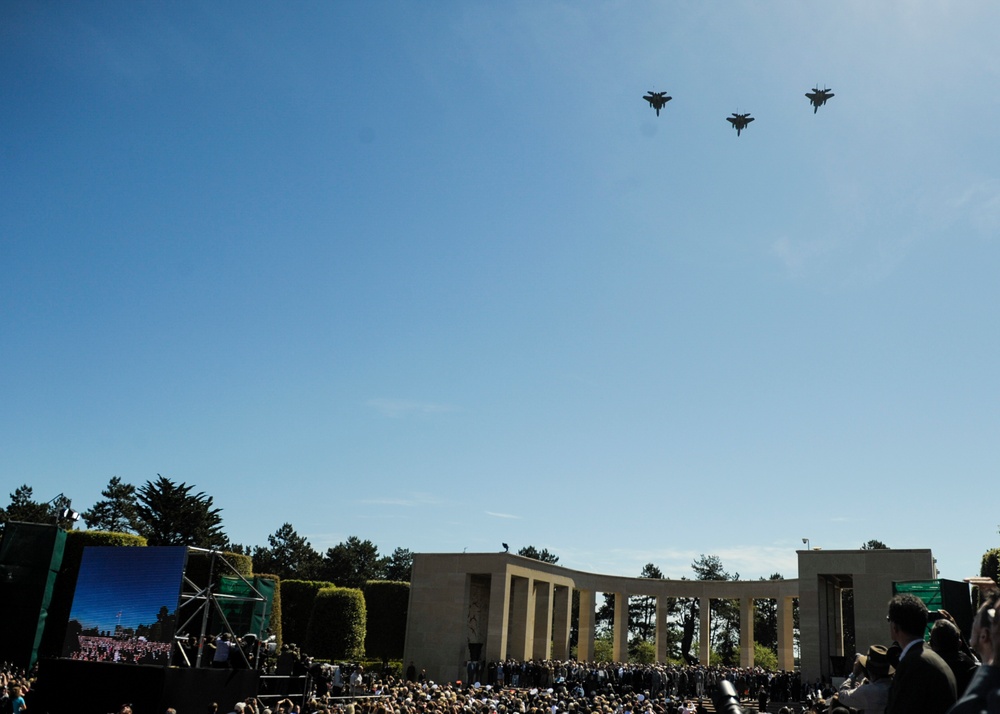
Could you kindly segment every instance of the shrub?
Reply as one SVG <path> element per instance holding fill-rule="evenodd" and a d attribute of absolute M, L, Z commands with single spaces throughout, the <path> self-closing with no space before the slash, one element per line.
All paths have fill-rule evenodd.
<path fill-rule="evenodd" d="M 208 583 L 209 568 L 213 567 L 213 575 L 217 584 L 219 575 L 234 576 L 233 570 L 248 580 L 252 580 L 252 558 L 246 555 L 229 552 L 223 552 L 220 557 L 226 561 L 225 563 L 219 562 L 217 558 L 213 566 L 210 554 L 197 551 L 189 551 L 187 560 L 186 575 L 198 588 L 204 588 Z M 226 564 L 232 565 L 232 571 Z"/>
<path fill-rule="evenodd" d="M 283 641 L 281 589 L 282 585 L 280 578 L 276 575 L 255 573 L 253 577 L 253 581 L 260 579 L 266 579 L 274 582 L 274 589 L 271 610 L 269 614 L 269 626 L 271 633 L 276 636 L 277 644 L 279 649 Z"/>
<path fill-rule="evenodd" d="M 760 667 L 772 672 L 778 670 L 778 662 L 777 655 L 775 651 L 758 642 L 754 642 L 754 662 L 755 666 Z"/>
<path fill-rule="evenodd" d="M 288 579 L 280 582 L 282 608 L 281 613 L 281 627 L 283 635 L 282 643 L 293 643 L 301 646 L 305 642 L 314 601 L 318 592 L 324 588 L 333 587 L 333 583 L 322 581 L 309 581 Z"/>
<path fill-rule="evenodd" d="M 409 583 L 389 581 L 368 581 L 363 589 L 366 609 L 366 626 L 365 649 L 367 654 L 382 661 L 402 658 L 405 640 L 410 587 Z"/>
<path fill-rule="evenodd" d="M 330 587 L 321 589 L 316 595 L 305 641 L 306 651 L 316 657 L 334 659 L 360 660 L 364 655 L 365 645 L 364 641 L 365 633 L 366 612 L 364 596 L 361 590 L 345 588 Z"/>

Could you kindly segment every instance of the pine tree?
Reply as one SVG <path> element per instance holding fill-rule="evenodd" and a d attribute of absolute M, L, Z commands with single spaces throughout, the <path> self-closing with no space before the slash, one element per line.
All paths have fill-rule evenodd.
<path fill-rule="evenodd" d="M 148 481 L 138 491 L 137 513 L 139 522 L 139 534 L 146 537 L 149 545 L 183 545 L 217 549 L 226 547 L 228 540 L 222 529 L 221 508 L 213 508 L 213 499 L 202 492 L 191 494 L 193 486 L 183 483 L 178 484 L 158 474 L 156 483 Z"/>
<path fill-rule="evenodd" d="M 81 515 L 89 529 L 114 532 L 129 533 L 136 533 L 138 529 L 136 490 L 135 486 L 125 483 L 117 476 L 113 476 L 106 487 L 102 492 L 104 499 L 95 503 L 93 507 Z"/>
<path fill-rule="evenodd" d="M 322 563 L 322 557 L 313 548 L 305 537 L 298 535 L 293 526 L 286 522 L 275 533 L 268 536 L 269 547 L 256 546 L 253 550 L 253 571 L 277 575 L 283 579 L 298 579 L 309 580 L 315 578 Z"/>
<path fill-rule="evenodd" d="M 413 559 L 413 553 L 409 550 L 398 546 L 393 552 L 391 556 L 387 556 L 379 560 L 378 574 L 381 579 L 391 581 L 410 582 Z"/>
<path fill-rule="evenodd" d="M 0 522 L 13 521 L 31 523 L 43 523 L 48 524 L 57 523 L 66 528 L 66 524 L 58 520 L 58 514 L 62 509 L 70 507 L 70 499 L 61 494 L 49 503 L 40 503 L 34 500 L 32 487 L 25 484 L 17 488 L 10 496 L 10 503 L 6 509 L 0 509 Z M 68 526 L 72 527 L 71 521 Z"/>
<path fill-rule="evenodd" d="M 322 568 L 323 579 L 333 582 L 339 587 L 360 588 L 368 581 L 376 578 L 379 559 L 377 546 L 370 540 L 362 540 L 352 535 L 348 540 L 328 549 L 324 557 Z"/>

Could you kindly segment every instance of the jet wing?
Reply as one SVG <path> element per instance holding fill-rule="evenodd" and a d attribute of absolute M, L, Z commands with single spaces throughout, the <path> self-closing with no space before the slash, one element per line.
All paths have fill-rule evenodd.
<path fill-rule="evenodd" d="M 747 123 L 747 124 L 753 121 L 754 121 L 755 118 L 753 117 L 748 117 L 746 118 L 745 119 L 745 123 Z"/>
<path fill-rule="evenodd" d="M 728 117 L 725 119 L 735 126 L 737 122 L 738 121 L 734 118 L 732 117 Z"/>

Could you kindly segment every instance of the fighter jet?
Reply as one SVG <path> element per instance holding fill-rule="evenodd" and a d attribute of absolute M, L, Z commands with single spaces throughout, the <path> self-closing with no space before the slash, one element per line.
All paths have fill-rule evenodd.
<path fill-rule="evenodd" d="M 821 90 L 817 87 L 814 87 L 812 91 L 805 94 L 806 96 L 814 107 L 814 114 L 816 113 L 821 105 L 825 105 L 826 101 L 835 95 L 827 87 Z"/>
<path fill-rule="evenodd" d="M 656 111 L 657 116 L 659 116 L 660 110 L 673 97 L 667 96 L 667 92 L 655 92 L 651 90 L 643 97 Z"/>
<path fill-rule="evenodd" d="M 754 119 L 749 113 L 743 114 L 733 113 L 731 117 L 726 118 L 733 126 L 737 131 L 738 137 L 741 132 L 750 122 L 754 121 Z"/>

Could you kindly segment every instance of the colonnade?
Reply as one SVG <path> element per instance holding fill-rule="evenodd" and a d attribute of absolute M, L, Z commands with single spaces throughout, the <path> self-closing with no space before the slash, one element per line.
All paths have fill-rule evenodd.
<path fill-rule="evenodd" d="M 631 595 L 655 598 L 655 645 L 657 661 L 667 661 L 667 598 L 698 597 L 700 614 L 699 661 L 708 665 L 710 654 L 710 638 L 704 634 L 711 632 L 711 599 L 716 598 L 734 599 L 740 602 L 740 666 L 752 667 L 754 663 L 754 599 L 773 599 L 777 601 L 779 669 L 793 669 L 792 616 L 794 582 L 789 588 L 789 581 L 683 581 L 610 578 L 617 581 L 630 580 L 632 587 L 601 591 L 576 587 L 571 579 L 551 573 L 507 573 L 492 582 L 489 618 L 491 626 L 486 645 L 485 657 L 492 660 L 565 659 L 569 657 L 573 591 L 579 592 L 577 660 L 594 660 L 596 592 L 613 592 L 615 605 L 612 628 L 613 660 L 620 661 L 628 660 L 628 606 Z"/>
<path fill-rule="evenodd" d="M 627 605 L 630 595 L 656 598 L 656 660 L 666 660 L 667 598 L 697 598 L 700 606 L 700 634 L 711 631 L 711 601 L 718 598 L 740 602 L 740 664 L 753 665 L 753 603 L 757 598 L 777 601 L 778 667 L 785 670 L 794 669 L 792 609 L 794 599 L 799 599 L 801 670 L 804 679 L 839 675 L 837 661 L 844 656 L 842 593 L 847 587 L 853 590 L 855 637 L 858 648 L 885 641 L 885 610 L 896 582 L 938 582 L 933 556 L 928 549 L 825 551 L 798 551 L 798 579 L 746 581 L 705 581 L 632 578 L 586 573 L 506 553 L 466 554 L 414 554 L 404 659 L 417 662 L 433 680 L 461 679 L 468 659 L 568 659 L 574 593 L 579 593 L 577 660 L 594 660 L 596 594 L 614 593 L 613 659 L 626 661 L 628 644 Z M 702 663 L 709 662 L 710 637 L 701 635 L 698 656 Z"/>

